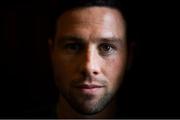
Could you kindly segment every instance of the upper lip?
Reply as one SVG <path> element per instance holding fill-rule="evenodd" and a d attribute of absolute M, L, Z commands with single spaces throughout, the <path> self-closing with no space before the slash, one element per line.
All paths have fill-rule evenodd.
<path fill-rule="evenodd" d="M 98 88 L 105 87 L 102 85 L 90 84 L 83 84 L 75 86 L 78 88 L 83 88 L 87 89 Z"/>

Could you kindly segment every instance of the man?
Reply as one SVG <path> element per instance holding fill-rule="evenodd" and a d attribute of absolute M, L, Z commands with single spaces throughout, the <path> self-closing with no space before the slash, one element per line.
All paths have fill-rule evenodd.
<path fill-rule="evenodd" d="M 127 31 L 127 27 L 125 18 L 122 12 L 119 8 L 117 1 L 105 0 L 74 0 L 72 5 L 66 6 L 66 3 L 62 3 L 63 8 L 59 7 L 60 10 L 57 12 L 54 18 L 54 28 L 51 30 L 53 31 L 50 37 L 49 42 L 51 56 L 54 73 L 55 81 L 60 93 L 56 113 L 59 118 L 113 118 L 117 117 L 118 111 L 116 95 L 117 92 L 122 83 L 123 78 L 127 67 L 128 50 Z"/>

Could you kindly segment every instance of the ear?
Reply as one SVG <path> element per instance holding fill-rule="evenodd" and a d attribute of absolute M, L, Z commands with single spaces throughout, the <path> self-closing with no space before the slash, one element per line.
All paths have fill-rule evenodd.
<path fill-rule="evenodd" d="M 48 42 L 49 53 L 52 54 L 53 48 L 53 42 L 51 38 L 50 39 L 49 37 Z"/>
<path fill-rule="evenodd" d="M 48 50 L 49 48 L 48 52 L 49 50 L 49 56 L 51 61 L 52 69 L 53 67 L 54 55 L 53 56 L 54 52 L 53 51 L 54 47 L 53 40 L 49 38 L 48 41 Z M 58 82 L 55 78 L 55 82 L 54 80 L 56 86 L 57 86 L 58 89 Z"/>
<path fill-rule="evenodd" d="M 127 65 L 127 69 L 128 71 L 131 67 L 133 63 L 134 58 L 136 49 L 136 44 L 133 40 L 130 44 L 129 42 L 128 50 L 128 54 Z"/>
<path fill-rule="evenodd" d="M 53 43 L 52 39 L 49 38 L 48 41 L 48 48 L 50 57 L 52 58 L 53 50 Z"/>

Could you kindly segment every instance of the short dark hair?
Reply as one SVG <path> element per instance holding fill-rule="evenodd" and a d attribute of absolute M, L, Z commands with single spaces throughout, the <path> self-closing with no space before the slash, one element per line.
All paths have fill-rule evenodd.
<path fill-rule="evenodd" d="M 123 16 L 126 23 L 126 27 L 128 32 L 127 33 L 127 37 L 129 36 L 130 32 L 128 26 L 128 11 L 127 0 L 58 0 L 56 3 L 56 4 L 52 9 L 49 16 L 50 20 L 49 18 L 49 38 L 54 39 L 54 38 L 56 31 L 56 24 L 58 17 L 62 15 L 64 12 L 77 8 L 87 7 L 96 6 L 108 7 L 117 9 L 118 11 L 122 13 Z"/>

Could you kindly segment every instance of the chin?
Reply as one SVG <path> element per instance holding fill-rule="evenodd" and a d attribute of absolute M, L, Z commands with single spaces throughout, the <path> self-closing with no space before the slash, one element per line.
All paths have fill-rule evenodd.
<path fill-rule="evenodd" d="M 77 97 L 76 101 L 74 97 L 74 99 L 69 99 L 69 101 L 68 101 L 72 108 L 79 113 L 85 115 L 93 115 L 98 113 L 102 111 L 107 107 L 109 103 L 111 103 L 112 98 L 112 94 L 107 94 L 103 96 L 98 99 L 99 98 L 93 98 L 93 97 L 90 99 L 84 99 L 86 100 L 78 99 Z"/>

